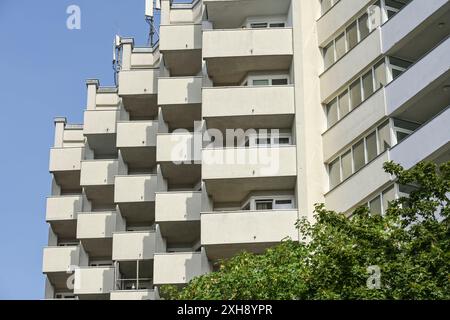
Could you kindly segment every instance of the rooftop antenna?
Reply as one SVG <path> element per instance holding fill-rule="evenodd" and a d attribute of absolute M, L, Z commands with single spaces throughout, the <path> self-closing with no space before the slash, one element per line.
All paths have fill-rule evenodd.
<path fill-rule="evenodd" d="M 112 63 L 114 72 L 114 81 L 116 87 L 118 83 L 118 74 L 121 68 L 122 60 L 121 62 L 122 54 L 121 37 L 117 34 L 114 39 L 113 46 L 113 59 Z"/>
<path fill-rule="evenodd" d="M 145 0 L 145 19 L 148 24 L 149 24 L 150 28 L 148 40 L 148 44 L 151 48 L 152 47 L 158 42 L 154 40 L 155 33 L 159 39 L 159 34 L 157 33 L 157 29 L 155 26 L 154 21 L 155 11 L 160 11 L 161 9 L 161 0 Z"/>

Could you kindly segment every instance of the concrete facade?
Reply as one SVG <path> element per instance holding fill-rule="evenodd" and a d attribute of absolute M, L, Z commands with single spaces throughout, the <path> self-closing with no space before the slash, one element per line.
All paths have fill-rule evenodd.
<path fill-rule="evenodd" d="M 160 44 L 152 48 L 137 48 L 131 38 L 121 38 L 117 87 L 102 87 L 97 80 L 87 80 L 87 101 L 83 125 L 68 124 L 65 118 L 56 118 L 54 145 L 50 152 L 51 193 L 47 200 L 46 219 L 49 225 L 49 244 L 44 250 L 43 272 L 47 278 L 45 298 L 50 299 L 160 299 L 159 286 L 166 284 L 182 286 L 197 276 L 214 271 L 217 260 L 231 257 L 243 250 L 259 253 L 287 238 L 298 240 L 300 236 L 294 224 L 301 216 L 313 220 L 314 204 L 325 203 L 327 208 L 347 214 L 359 205 L 368 205 L 373 214 L 383 214 L 387 203 L 407 191 L 381 169 L 384 162 L 394 160 L 409 169 L 423 159 L 439 163 L 450 160 L 450 0 L 196 0 L 189 4 L 181 4 L 171 0 L 161 0 Z"/>

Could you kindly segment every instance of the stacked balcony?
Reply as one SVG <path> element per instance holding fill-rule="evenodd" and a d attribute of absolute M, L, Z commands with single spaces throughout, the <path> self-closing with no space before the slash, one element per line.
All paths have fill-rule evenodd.
<path fill-rule="evenodd" d="M 110 293 L 114 287 L 114 267 L 82 267 L 75 270 L 74 293 L 81 299 L 85 299 L 106 300 L 110 298 Z"/>
<path fill-rule="evenodd" d="M 157 115 L 157 80 L 159 76 L 159 69 L 158 65 L 160 60 L 160 56 L 158 48 L 135 48 L 133 39 L 127 38 L 121 38 L 121 47 L 123 51 L 122 56 L 122 63 L 121 68 L 118 74 L 118 94 L 121 98 L 124 109 L 128 112 L 130 120 L 153 120 Z"/>
<path fill-rule="evenodd" d="M 119 207 L 122 217 L 126 219 L 128 224 L 142 224 L 151 225 L 155 219 L 155 194 L 157 187 L 157 175 L 140 174 L 142 175 L 119 175 L 115 177 L 114 201 Z"/>
<path fill-rule="evenodd" d="M 168 0 L 163 0 L 161 4 L 162 6 L 162 12 L 160 28 L 160 50 L 164 57 L 164 62 L 166 67 L 172 76 L 188 76 L 197 75 L 201 70 L 202 44 L 202 27 L 201 23 L 203 8 L 201 1 L 195 1 L 190 4 L 172 3 Z"/>

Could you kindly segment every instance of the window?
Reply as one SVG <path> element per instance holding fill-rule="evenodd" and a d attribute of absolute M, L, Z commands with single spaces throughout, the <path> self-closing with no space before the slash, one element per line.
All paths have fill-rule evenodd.
<path fill-rule="evenodd" d="M 355 144 L 353 147 L 354 166 L 355 172 L 360 170 L 366 164 L 365 159 L 364 140 L 363 138 L 362 140 Z"/>
<path fill-rule="evenodd" d="M 293 201 L 290 199 L 286 199 L 288 200 L 275 200 L 275 204 L 274 208 L 277 209 L 293 209 Z"/>
<path fill-rule="evenodd" d="M 273 200 L 271 199 L 267 199 L 269 200 L 255 200 L 256 210 L 272 210 L 273 208 Z"/>
<path fill-rule="evenodd" d="M 338 36 L 335 40 L 336 59 L 336 60 L 340 59 L 346 52 L 345 31 L 342 34 Z"/>
<path fill-rule="evenodd" d="M 270 23 L 270 27 L 273 28 L 281 28 L 285 27 L 285 23 Z"/>
<path fill-rule="evenodd" d="M 341 158 L 342 172 L 342 180 L 344 180 L 348 178 L 352 173 L 352 155 L 350 150 L 344 154 Z"/>
<path fill-rule="evenodd" d="M 381 153 L 390 148 L 391 146 L 390 130 L 389 121 L 386 121 L 385 123 L 381 125 L 378 129 L 378 138 L 379 142 L 380 152 Z"/>
<path fill-rule="evenodd" d="M 413 133 L 420 125 L 416 123 L 399 119 L 394 119 L 394 127 L 395 135 L 397 139 L 397 143 L 399 143 Z"/>
<path fill-rule="evenodd" d="M 368 14 L 366 13 L 358 19 L 358 23 L 360 35 L 360 40 L 358 41 L 361 41 L 368 36 L 370 32 L 369 25 Z"/>
<path fill-rule="evenodd" d="M 254 86 L 268 86 L 269 84 L 269 79 L 262 79 L 258 80 L 253 80 L 253 82 L 252 82 Z"/>
<path fill-rule="evenodd" d="M 337 99 L 332 100 L 327 106 L 327 113 L 328 127 L 330 127 L 335 124 L 338 120 L 338 116 Z"/>
<path fill-rule="evenodd" d="M 367 162 L 369 162 L 376 158 L 378 153 L 377 152 L 377 147 L 376 132 L 373 132 L 373 133 L 367 136 L 366 139 L 367 160 Z"/>
<path fill-rule="evenodd" d="M 256 141 L 256 145 L 261 145 L 265 146 L 270 145 L 270 138 L 257 138 Z"/>
<path fill-rule="evenodd" d="M 374 215 L 381 215 L 382 213 L 381 196 L 377 196 L 376 198 L 369 202 L 369 209 L 371 214 Z"/>
<path fill-rule="evenodd" d="M 376 90 L 386 85 L 387 84 L 386 69 L 385 61 L 383 60 L 382 60 L 375 65 L 374 69 L 375 89 Z"/>
<path fill-rule="evenodd" d="M 353 82 L 350 86 L 351 108 L 352 109 L 356 108 L 362 101 L 361 88 L 361 82 L 359 77 L 357 80 Z"/>
<path fill-rule="evenodd" d="M 391 75 L 392 80 L 394 80 L 404 72 L 412 63 L 408 61 L 394 57 L 389 57 L 389 63 Z"/>
<path fill-rule="evenodd" d="M 347 114 L 350 112 L 350 103 L 348 91 L 344 91 L 339 97 L 339 119 L 341 119 Z"/>
<path fill-rule="evenodd" d="M 348 50 L 350 50 L 355 47 L 358 42 L 358 37 L 357 26 L 356 22 L 354 22 L 346 29 L 347 41 L 348 46 Z"/>
<path fill-rule="evenodd" d="M 282 196 L 264 197 L 264 198 L 256 196 L 252 196 L 242 208 L 242 210 L 251 210 L 260 211 L 273 210 L 294 209 L 294 197 L 290 195 L 288 196 Z"/>
<path fill-rule="evenodd" d="M 387 120 L 384 124 L 371 132 L 351 146 L 351 150 L 347 150 L 328 165 L 330 188 L 334 187 L 342 181 L 363 168 L 367 164 L 378 156 L 378 155 L 385 150 L 378 148 L 377 138 L 388 147 L 388 141 L 390 140 L 385 137 L 386 133 L 389 134 L 390 122 Z"/>
<path fill-rule="evenodd" d="M 364 100 L 371 96 L 373 93 L 374 92 L 373 79 L 372 69 L 364 75 L 363 76 L 362 78 L 363 88 L 364 97 L 363 98 Z"/>
<path fill-rule="evenodd" d="M 395 186 L 393 184 L 392 186 L 385 190 L 382 194 L 383 213 L 385 214 L 386 213 L 390 202 L 394 201 L 396 198 Z"/>
<path fill-rule="evenodd" d="M 288 137 L 281 137 L 279 138 L 275 138 L 274 140 L 274 144 L 277 145 L 286 145 L 290 144 L 290 138 Z"/>
<path fill-rule="evenodd" d="M 286 78 L 281 78 L 279 79 L 272 79 L 272 85 L 287 85 L 288 83 L 288 79 Z"/>
<path fill-rule="evenodd" d="M 340 160 L 339 158 L 330 163 L 329 167 L 330 187 L 330 188 L 334 188 L 336 186 L 340 183 Z"/>
<path fill-rule="evenodd" d="M 335 60 L 334 53 L 334 42 L 332 41 L 331 43 L 324 48 L 323 49 L 324 61 L 325 67 L 326 69 L 332 65 L 333 64 Z"/>
<path fill-rule="evenodd" d="M 267 28 L 268 24 L 266 23 L 251 23 L 250 26 L 252 28 Z"/>

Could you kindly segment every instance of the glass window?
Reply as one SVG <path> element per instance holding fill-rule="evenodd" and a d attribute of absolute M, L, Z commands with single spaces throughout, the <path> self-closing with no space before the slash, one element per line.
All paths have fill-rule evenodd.
<path fill-rule="evenodd" d="M 385 86 L 387 83 L 386 71 L 386 67 L 384 59 L 383 60 L 377 63 L 374 68 L 375 74 L 375 90 L 377 90 L 383 86 Z"/>
<path fill-rule="evenodd" d="M 390 126 L 388 121 L 381 125 L 378 129 L 378 138 L 379 140 L 380 154 L 391 147 L 391 145 Z"/>
<path fill-rule="evenodd" d="M 270 23 L 270 27 L 273 28 L 281 28 L 285 27 L 285 23 Z"/>
<path fill-rule="evenodd" d="M 395 118 L 394 121 L 394 126 L 403 129 L 413 131 L 415 131 L 420 125 L 416 123 L 410 121 L 398 119 L 399 118 Z"/>
<path fill-rule="evenodd" d="M 281 79 L 272 79 L 272 85 L 286 85 L 288 84 L 288 80 L 285 78 Z"/>
<path fill-rule="evenodd" d="M 360 41 L 362 40 L 369 35 L 370 32 L 368 18 L 368 14 L 364 14 L 363 16 L 358 19 L 359 28 L 360 36 Z"/>
<path fill-rule="evenodd" d="M 362 101 L 361 90 L 361 85 L 360 78 L 357 79 L 357 80 L 353 82 L 350 86 L 351 108 L 352 109 L 353 109 L 359 105 Z"/>
<path fill-rule="evenodd" d="M 335 40 L 335 46 L 336 56 L 336 60 L 340 59 L 346 52 L 345 33 L 340 34 Z"/>
<path fill-rule="evenodd" d="M 350 25 L 346 30 L 348 47 L 348 50 L 350 50 L 355 47 L 358 42 L 357 26 L 356 21 Z"/>
<path fill-rule="evenodd" d="M 350 150 L 341 156 L 342 172 L 342 180 L 344 180 L 349 177 L 352 173 L 352 161 L 351 152 Z"/>
<path fill-rule="evenodd" d="M 380 196 L 376 197 L 376 198 L 369 202 L 369 207 L 370 213 L 374 215 L 378 215 L 382 213 L 381 206 L 381 198 Z"/>
<path fill-rule="evenodd" d="M 395 189 L 393 184 L 392 186 L 387 189 L 382 193 L 383 205 L 383 212 L 386 213 L 389 203 L 390 202 L 395 200 Z"/>
<path fill-rule="evenodd" d="M 275 200 L 275 209 L 292 209 L 293 207 L 292 200 L 288 199 L 290 200 Z"/>
<path fill-rule="evenodd" d="M 321 6 L 322 14 L 323 14 L 329 10 L 332 6 L 332 0 L 322 0 L 321 2 Z"/>
<path fill-rule="evenodd" d="M 328 127 L 330 127 L 336 123 L 338 119 L 337 100 L 336 98 L 327 105 L 327 115 Z"/>
<path fill-rule="evenodd" d="M 377 147 L 376 132 L 373 132 L 373 133 L 367 136 L 366 139 L 367 160 L 368 163 L 377 157 Z"/>
<path fill-rule="evenodd" d="M 269 24 L 265 23 L 252 23 L 250 24 L 251 28 L 267 28 L 267 25 Z"/>
<path fill-rule="evenodd" d="M 396 132 L 397 142 L 398 143 L 399 143 L 403 140 L 407 138 L 410 134 L 410 133 L 398 131 Z"/>
<path fill-rule="evenodd" d="M 259 145 L 270 145 L 270 138 L 257 138 L 256 140 L 256 144 Z"/>
<path fill-rule="evenodd" d="M 332 188 L 336 186 L 340 183 L 340 163 L 339 158 L 329 164 L 329 172 L 330 184 L 330 188 Z"/>
<path fill-rule="evenodd" d="M 263 79 L 259 80 L 253 80 L 252 84 L 256 86 L 261 85 L 267 85 L 265 86 L 269 85 L 269 80 L 267 79 Z"/>
<path fill-rule="evenodd" d="M 272 210 L 273 208 L 273 200 L 269 199 L 270 200 L 255 200 L 256 210 Z"/>
<path fill-rule="evenodd" d="M 342 119 L 345 115 L 349 113 L 350 109 L 350 104 L 348 91 L 346 89 L 346 91 L 342 93 L 339 97 L 339 119 Z"/>
<path fill-rule="evenodd" d="M 280 145 L 285 145 L 290 143 L 290 139 L 287 137 L 279 137 L 281 138 L 276 138 L 274 139 L 274 143 Z"/>
<path fill-rule="evenodd" d="M 329 68 L 334 62 L 334 45 L 333 41 L 324 48 L 323 49 L 324 61 L 325 69 Z"/>
<path fill-rule="evenodd" d="M 371 70 L 365 74 L 362 79 L 364 96 L 363 98 L 364 100 L 368 98 L 369 96 L 373 94 L 374 90 L 373 85 L 373 77 L 372 70 Z"/>
<path fill-rule="evenodd" d="M 353 146 L 353 154 L 354 162 L 355 172 L 361 169 L 365 164 L 365 154 L 364 145 L 364 141 L 363 139 L 357 143 Z"/>

